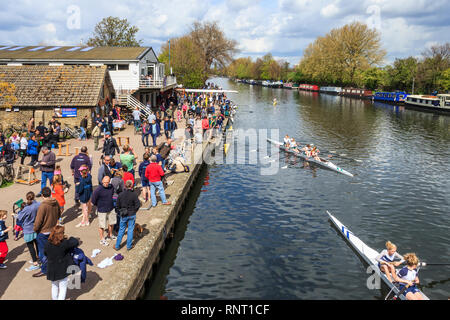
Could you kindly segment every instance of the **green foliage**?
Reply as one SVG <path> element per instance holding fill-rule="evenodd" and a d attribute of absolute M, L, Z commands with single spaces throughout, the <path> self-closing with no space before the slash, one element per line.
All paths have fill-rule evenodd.
<path fill-rule="evenodd" d="M 442 73 L 440 79 L 438 80 L 438 84 L 442 91 L 445 92 L 449 92 L 450 90 L 450 67 L 443 72 Z"/>
<path fill-rule="evenodd" d="M 117 17 L 110 17 L 105 18 L 95 26 L 94 32 L 92 37 L 88 40 L 87 44 L 90 46 L 95 46 L 99 47 L 102 46 L 125 47 L 139 47 L 142 42 L 141 40 L 137 41 L 136 39 L 136 35 L 139 30 L 137 27 L 130 25 L 127 19 L 121 19 Z"/>

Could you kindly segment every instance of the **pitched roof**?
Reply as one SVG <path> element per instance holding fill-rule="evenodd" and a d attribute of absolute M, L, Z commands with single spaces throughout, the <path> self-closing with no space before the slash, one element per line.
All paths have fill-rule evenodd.
<path fill-rule="evenodd" d="M 142 56 L 150 50 L 154 50 L 150 47 L 98 47 L 76 46 L 10 46 L 0 45 L 0 60 L 52 60 L 87 60 L 91 61 L 94 60 L 101 61 L 118 60 L 133 61 L 140 60 L 141 55 Z"/>
<path fill-rule="evenodd" d="M 16 88 L 15 94 L 17 101 L 13 106 L 33 106 L 40 107 L 51 106 L 55 107 L 60 106 L 69 106 L 73 107 L 90 106 L 96 106 L 99 100 L 102 86 L 105 80 L 111 92 L 115 92 L 106 66 L 0 66 L 0 82 L 6 82 L 13 83 Z M 4 104 L 1 97 L 0 99 L 0 106 Z"/>

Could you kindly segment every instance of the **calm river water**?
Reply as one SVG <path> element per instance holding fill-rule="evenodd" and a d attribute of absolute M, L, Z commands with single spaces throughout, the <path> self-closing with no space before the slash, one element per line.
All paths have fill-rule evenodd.
<path fill-rule="evenodd" d="M 229 95 L 239 106 L 233 129 L 280 129 L 280 140 L 287 133 L 298 141 L 314 143 L 323 149 L 335 151 L 346 156 L 333 158 L 334 163 L 356 175 L 352 178 L 324 169 L 305 167 L 302 162 L 279 153 L 279 170 L 273 175 L 261 175 L 261 167 L 268 167 L 262 150 L 247 150 L 246 159 L 258 153 L 261 161 L 256 164 L 218 164 L 205 167 L 165 255 L 151 288 L 147 292 L 147 299 L 158 299 L 162 296 L 175 299 L 383 299 L 384 290 L 368 290 L 366 267 L 330 224 L 326 210 L 330 211 L 366 243 L 376 249 L 382 250 L 387 239 L 397 244 L 399 253 L 415 252 L 423 261 L 431 263 L 450 262 L 450 117 L 347 98 L 237 84 L 226 79 L 211 79 L 224 88 L 238 90 L 239 94 Z M 421 288 L 431 299 L 447 299 L 450 295 L 450 267 L 430 267 L 420 269 Z M 271 104 L 274 97 L 279 101 L 276 107 Z M 229 156 L 240 146 L 238 141 Z M 363 160 L 358 162 L 347 158 Z"/>

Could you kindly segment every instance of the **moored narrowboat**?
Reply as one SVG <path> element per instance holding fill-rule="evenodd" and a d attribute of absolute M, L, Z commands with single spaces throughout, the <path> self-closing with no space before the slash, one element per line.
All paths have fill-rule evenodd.
<path fill-rule="evenodd" d="M 373 94 L 374 93 L 370 90 L 366 90 L 366 89 L 347 87 L 349 88 L 343 88 L 339 95 L 347 97 L 357 98 L 364 99 L 371 99 Z"/>
<path fill-rule="evenodd" d="M 300 84 L 299 89 L 299 90 L 310 91 L 318 92 L 319 90 L 319 86 L 315 85 L 305 84 Z"/>
<path fill-rule="evenodd" d="M 396 92 L 376 92 L 373 96 L 373 100 L 388 103 L 404 103 L 408 95 L 406 92 L 398 91 Z"/>
<path fill-rule="evenodd" d="M 450 112 L 450 94 L 440 94 L 436 96 L 424 95 L 408 95 L 405 102 L 408 106 L 419 108 L 424 108 L 429 110 L 440 111 L 445 111 Z"/>
<path fill-rule="evenodd" d="M 323 93 L 327 94 L 338 95 L 342 90 L 342 88 L 340 87 L 320 87 L 320 92 Z"/>

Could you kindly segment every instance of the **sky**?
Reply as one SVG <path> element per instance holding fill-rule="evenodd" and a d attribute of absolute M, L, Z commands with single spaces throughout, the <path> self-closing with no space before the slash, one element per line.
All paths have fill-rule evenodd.
<path fill-rule="evenodd" d="M 388 52 L 385 63 L 390 63 L 396 59 L 411 56 L 418 56 L 431 45 L 450 41 L 450 0 L 254 0 L 94 0 L 18 0 L 12 1 L 2 0 L 2 9 L 0 13 L 0 45 L 78 45 L 86 42 L 91 36 L 95 26 L 103 18 L 109 16 L 127 18 L 129 22 L 139 28 L 137 39 L 143 41 L 143 46 L 152 46 L 158 55 L 162 43 L 171 38 L 181 36 L 189 32 L 190 27 L 194 21 L 217 21 L 227 37 L 238 41 L 240 51 L 236 57 L 260 57 L 269 52 L 278 59 L 283 59 L 294 65 L 298 63 L 305 48 L 318 37 L 324 35 L 333 29 L 355 21 L 363 22 L 379 31 L 384 49 Z"/>

